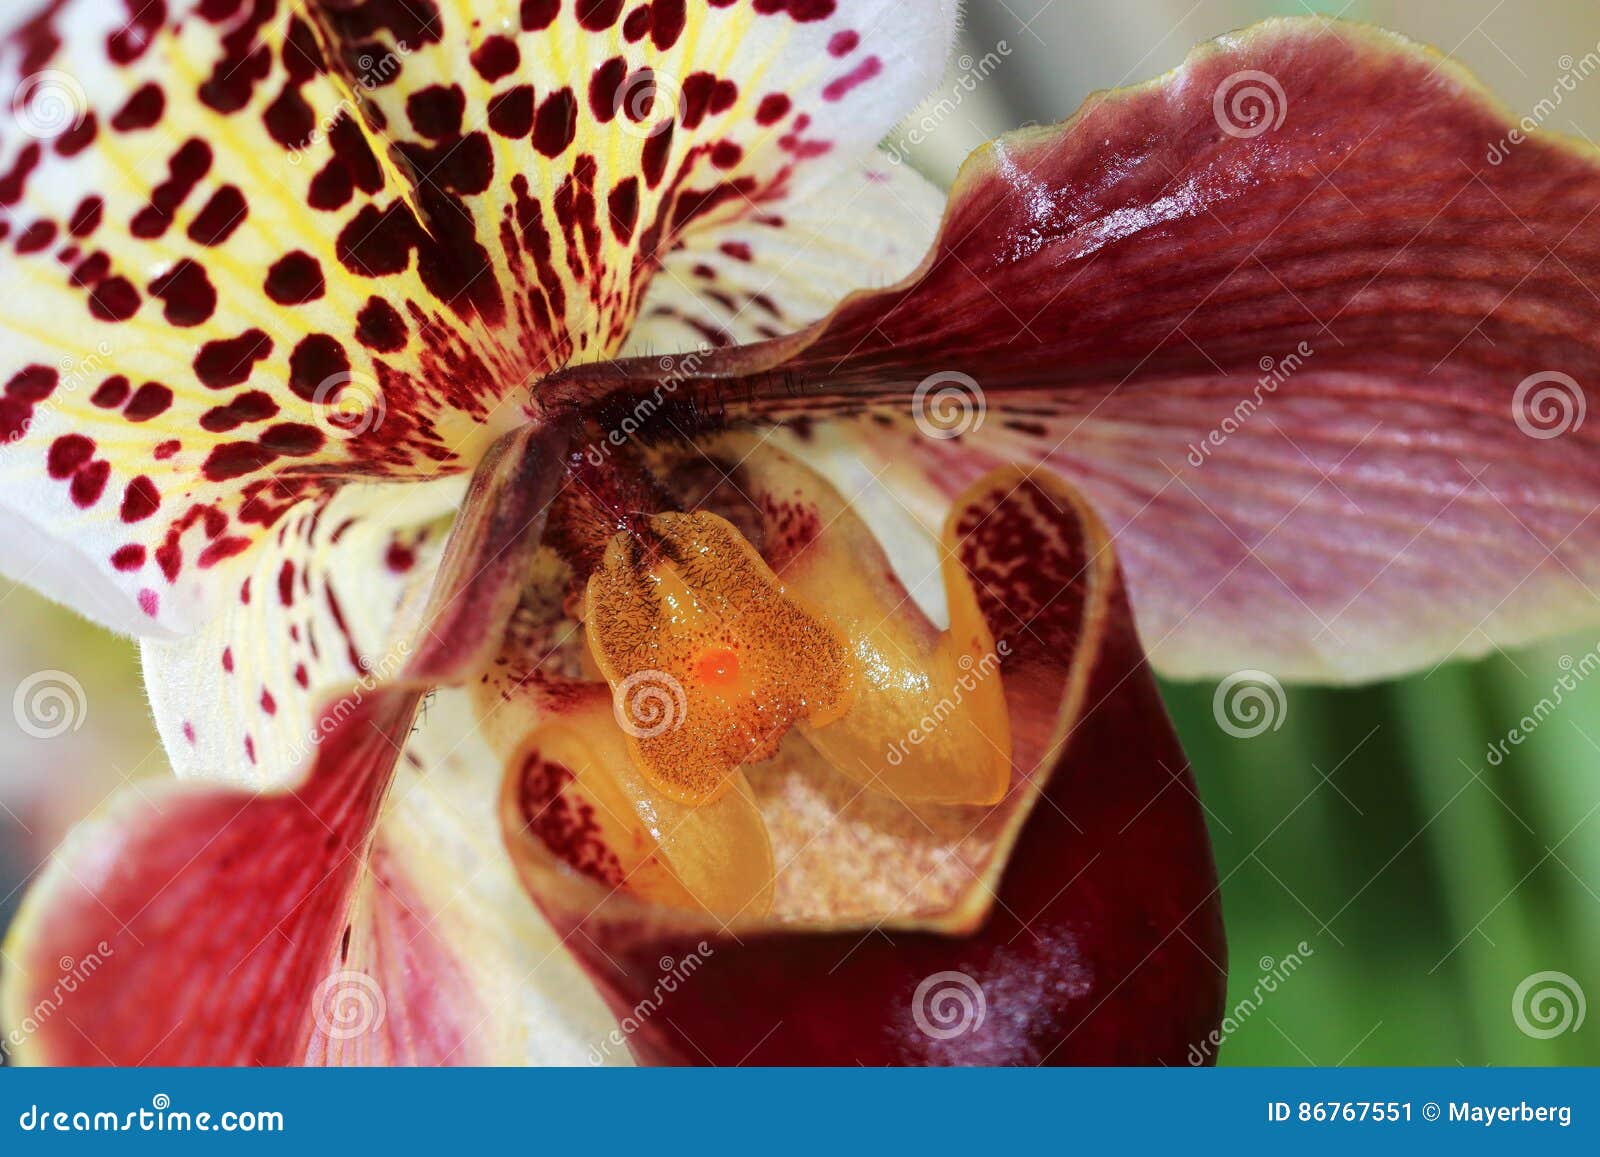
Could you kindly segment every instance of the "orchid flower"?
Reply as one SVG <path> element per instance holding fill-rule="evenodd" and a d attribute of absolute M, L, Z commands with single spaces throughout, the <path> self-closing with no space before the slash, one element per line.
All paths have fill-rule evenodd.
<path fill-rule="evenodd" d="M 969 158 L 947 200 L 874 146 L 938 79 L 955 29 L 953 5 L 892 0 L 160 0 L 127 6 L 56 0 L 7 40 L 0 66 L 20 95 L 0 146 L 5 345 L 0 450 L 6 569 L 105 625 L 139 636 L 150 701 L 178 782 L 124 792 L 74 832 L 35 882 L 8 940 L 2 1009 L 20 1059 L 50 1063 L 980 1062 L 1181 1062 L 1221 1017 L 1226 946 L 1204 815 L 1150 670 L 1350 682 L 1519 643 L 1595 620 L 1600 472 L 1578 409 L 1597 368 L 1600 167 L 1593 149 L 1543 135 L 1502 148 L 1511 120 L 1454 64 L 1385 32 L 1319 19 L 1276 21 L 1204 46 L 1156 82 L 1094 97 L 1069 122 L 1008 134 Z M 55 1016 L 42 1017 L 65 960 L 96 962 Z"/>

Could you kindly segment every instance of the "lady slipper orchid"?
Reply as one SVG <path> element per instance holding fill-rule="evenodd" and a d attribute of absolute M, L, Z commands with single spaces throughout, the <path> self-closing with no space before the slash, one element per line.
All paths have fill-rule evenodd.
<path fill-rule="evenodd" d="M 953 5 L 892 0 L 160 0 L 126 5 L 53 0 L 6 40 L 0 68 L 19 96 L 0 143 L 5 349 L 0 446 L 6 569 L 108 626 L 140 636 L 151 705 L 180 783 L 125 792 L 76 830 L 35 883 L 7 943 L 4 1020 L 27 1023 L 67 958 L 99 962 L 62 1011 L 22 1035 L 19 1058 L 48 1063 L 491 1063 L 625 1059 L 680 1063 L 1180 1063 L 1221 1017 L 1225 953 L 1215 875 L 1195 789 L 1146 662 L 1183 677 L 1257 668 L 1308 681 L 1373 678 L 1594 621 L 1600 479 L 1591 431 L 1551 410 L 1600 375 L 1600 159 L 1589 147 L 1542 135 L 1487 159 L 1510 119 L 1454 64 L 1382 31 L 1318 19 L 1275 21 L 1204 46 L 1156 82 L 1093 97 L 1071 121 L 1003 136 L 967 161 L 947 201 L 873 147 L 938 78 L 954 28 Z"/>

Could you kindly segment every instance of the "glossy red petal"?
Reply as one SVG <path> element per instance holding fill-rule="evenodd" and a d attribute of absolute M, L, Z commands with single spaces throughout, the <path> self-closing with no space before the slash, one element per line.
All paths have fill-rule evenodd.
<path fill-rule="evenodd" d="M 720 417 L 795 420 L 872 411 L 885 426 L 876 451 L 896 462 L 924 461 L 918 481 L 944 497 L 997 462 L 1049 463 L 1080 485 L 1116 532 L 1149 649 L 1167 668 L 1187 675 L 1265 665 L 1281 675 L 1340 679 L 1377 675 L 1566 629 L 1600 615 L 1600 525 L 1587 516 L 1600 499 L 1596 425 L 1582 422 L 1586 389 L 1599 380 L 1600 170 L 1595 149 L 1551 134 L 1527 138 L 1459 67 L 1396 36 L 1364 27 L 1309 19 L 1271 22 L 1200 48 L 1176 72 L 1140 87 L 1094 97 L 1065 125 L 1014 132 L 977 153 L 960 174 L 937 242 L 918 272 L 895 288 L 849 299 L 828 319 L 792 338 L 705 356 L 671 391 L 674 422 Z M 575 370 L 550 396 L 634 395 L 660 372 L 645 362 Z"/>

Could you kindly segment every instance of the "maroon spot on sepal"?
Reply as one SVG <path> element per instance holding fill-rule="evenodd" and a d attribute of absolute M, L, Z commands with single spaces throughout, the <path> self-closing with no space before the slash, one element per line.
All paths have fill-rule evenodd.
<path fill-rule="evenodd" d="M 847 74 L 832 81 L 823 88 L 822 95 L 825 100 L 838 101 L 865 82 L 881 74 L 882 70 L 882 61 L 876 56 L 868 56 Z"/>
<path fill-rule="evenodd" d="M 247 204 L 239 189 L 232 185 L 225 185 L 214 193 L 188 227 L 187 234 L 191 240 L 203 246 L 212 247 L 223 243 L 244 221 L 248 214 Z"/>
<path fill-rule="evenodd" d="M 136 61 L 147 51 L 166 19 L 167 11 L 165 0 L 123 0 L 130 15 L 126 23 L 108 36 L 106 43 L 107 56 L 117 65 L 127 65 Z"/>
<path fill-rule="evenodd" d="M 536 117 L 533 133 L 533 142 L 538 151 L 548 157 L 560 156 L 572 143 L 576 134 L 577 112 L 577 100 L 570 88 L 563 88 L 548 96 L 540 103 Z"/>
<path fill-rule="evenodd" d="M 461 131 L 465 107 L 465 94 L 459 86 L 432 85 L 411 94 L 406 101 L 406 111 L 414 129 L 423 136 L 436 140 L 458 137 Z"/>
<path fill-rule="evenodd" d="M 757 123 L 764 126 L 770 126 L 783 119 L 791 109 L 792 103 L 787 95 L 780 93 L 773 93 L 765 95 L 758 105 L 756 112 Z"/>
<path fill-rule="evenodd" d="M 627 72 L 627 62 L 622 56 L 613 56 L 596 68 L 590 79 L 588 94 L 588 100 L 591 113 L 600 124 L 610 123 L 618 113 L 618 94 Z M 631 86 L 629 91 L 638 91 Z"/>
<path fill-rule="evenodd" d="M 82 239 L 92 234 L 102 220 L 104 205 L 103 199 L 97 195 L 89 195 L 80 203 L 69 220 L 68 229 L 71 236 Z"/>
<path fill-rule="evenodd" d="M 313 334 L 300 341 L 291 354 L 289 387 L 296 396 L 308 401 L 332 402 L 336 397 L 338 388 L 349 375 L 350 363 L 343 347 L 335 338 L 326 334 Z"/>
<path fill-rule="evenodd" d="M 326 289 L 324 277 L 320 265 L 316 259 L 304 251 L 296 250 L 279 259 L 269 269 L 264 285 L 267 296 L 277 304 L 286 305 L 305 304 L 323 297 Z"/>
<path fill-rule="evenodd" d="M 234 338 L 208 342 L 202 345 L 193 362 L 193 367 L 199 382 L 211 389 L 221 389 L 240 384 L 248 379 L 256 362 L 269 356 L 273 347 L 272 339 L 262 330 L 250 329 Z"/>
<path fill-rule="evenodd" d="M 663 51 L 670 49 L 676 43 L 683 32 L 686 24 L 686 7 L 685 0 L 655 0 L 650 6 L 652 40 L 656 48 Z"/>
<path fill-rule="evenodd" d="M 164 413 L 172 405 L 173 393 L 169 387 L 155 382 L 146 382 L 139 386 L 123 411 L 124 416 L 128 421 L 137 423 L 150 420 Z M 173 441 L 172 446 L 176 450 L 177 443 Z"/>
<path fill-rule="evenodd" d="M 261 421 L 274 417 L 280 409 L 269 393 L 257 390 L 249 390 L 238 395 L 226 404 L 213 407 L 202 414 L 200 420 L 201 427 L 210 433 L 227 433 L 246 423 Z"/>
<path fill-rule="evenodd" d="M 471 63 L 484 80 L 493 83 L 514 72 L 520 64 L 520 53 L 514 41 L 502 35 L 491 35 L 471 55 Z"/>
<path fill-rule="evenodd" d="M 520 23 L 523 31 L 541 31 L 553 23 L 559 13 L 560 0 L 521 0 L 520 9 Z"/>
<path fill-rule="evenodd" d="M 41 220 L 30 224 L 16 239 L 16 251 L 20 256 L 41 251 L 49 247 L 58 232 L 55 222 Z"/>
<path fill-rule="evenodd" d="M 517 86 L 495 95 L 488 104 L 488 123 L 491 130 L 501 137 L 519 139 L 527 136 L 532 130 L 535 108 L 533 87 L 525 84 Z"/>
<path fill-rule="evenodd" d="M 407 340 L 407 330 L 403 319 L 388 301 L 373 295 L 363 306 L 357 316 L 356 338 L 369 348 L 381 352 L 394 352 L 403 348 Z"/>
<path fill-rule="evenodd" d="M 575 15 L 580 26 L 588 31 L 595 32 L 603 31 L 614 25 L 620 16 L 624 0 L 574 0 Z"/>
<path fill-rule="evenodd" d="M 133 317 L 140 307 L 142 300 L 137 290 L 123 276 L 112 276 L 99 281 L 89 295 L 89 311 L 92 316 L 103 321 L 121 322 Z"/>
<path fill-rule="evenodd" d="M 142 521 L 154 515 L 160 507 L 160 494 L 153 481 L 144 474 L 133 479 L 126 488 L 120 510 L 121 520 L 127 524 Z"/>
<path fill-rule="evenodd" d="M 151 128 L 160 121 L 165 105 L 165 98 L 161 87 L 153 82 L 147 82 L 132 93 L 110 122 L 113 129 L 124 133 Z"/>
<path fill-rule="evenodd" d="M 141 544 L 134 543 L 125 545 L 117 549 L 110 557 L 110 561 L 114 569 L 125 572 L 139 569 L 144 565 L 147 555 L 146 547 Z"/>
<path fill-rule="evenodd" d="M 202 178 L 209 172 L 213 158 L 211 147 L 198 138 L 189 138 L 173 155 L 168 163 L 169 177 L 153 189 L 148 204 L 135 215 L 130 225 L 131 234 L 142 239 L 160 238 L 170 225 L 174 214 Z"/>
<path fill-rule="evenodd" d="M 164 303 L 163 316 L 168 323 L 180 327 L 190 327 L 205 323 L 213 314 L 217 304 L 217 294 L 209 279 L 203 266 L 186 256 L 147 286 L 149 294 Z"/>

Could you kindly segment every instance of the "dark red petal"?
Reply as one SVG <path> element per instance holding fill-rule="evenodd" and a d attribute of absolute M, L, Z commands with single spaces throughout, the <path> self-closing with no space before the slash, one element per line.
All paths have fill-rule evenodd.
<path fill-rule="evenodd" d="M 1010 134 L 973 156 L 957 181 L 939 239 L 920 271 L 898 287 L 849 299 L 830 318 L 791 338 L 705 355 L 669 394 L 673 421 L 849 415 L 871 408 L 892 426 L 887 456 L 925 459 L 925 480 L 947 494 L 998 461 L 1048 462 L 1079 484 L 1116 531 L 1145 634 L 1158 661 L 1188 675 L 1258 664 L 1283 675 L 1352 679 L 1571 628 L 1600 614 L 1600 522 L 1586 517 L 1600 500 L 1600 425 L 1580 421 L 1585 391 L 1600 382 L 1600 168 L 1594 148 L 1542 132 L 1527 140 L 1461 69 L 1389 33 L 1319 20 L 1275 21 L 1198 49 L 1180 69 L 1155 83 L 1094 98 L 1069 123 Z M 552 400 L 656 390 L 654 360 L 578 369 L 548 384 Z M 939 424 L 930 404 L 943 389 L 967 395 L 966 436 L 948 442 L 912 427 Z"/>

